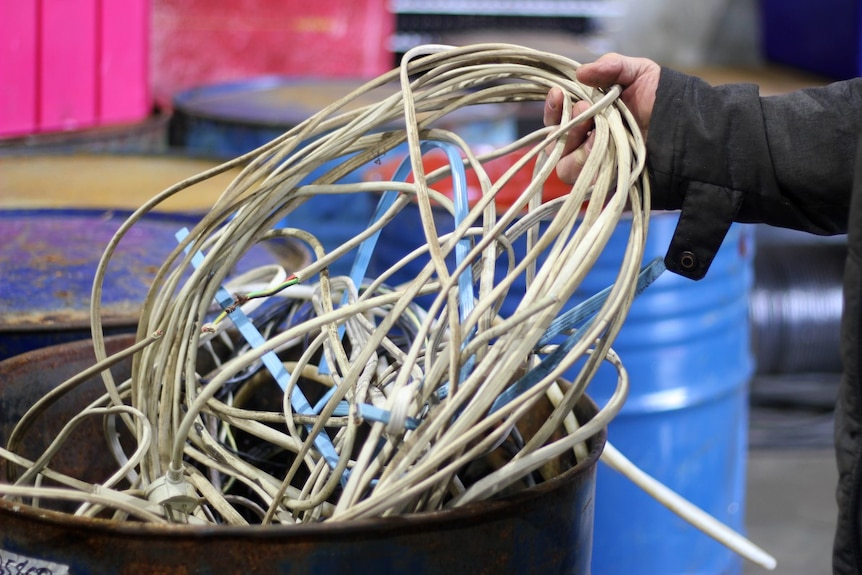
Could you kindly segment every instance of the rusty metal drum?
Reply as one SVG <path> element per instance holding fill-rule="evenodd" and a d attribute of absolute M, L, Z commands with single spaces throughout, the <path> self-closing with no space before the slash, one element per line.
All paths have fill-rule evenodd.
<path fill-rule="evenodd" d="M 357 521 L 325 523 L 239 527 L 140 524 L 79 517 L 0 500 L 0 556 L 9 566 L 27 565 L 44 573 L 116 575 L 125 574 L 257 574 L 386 573 L 492 575 L 544 573 L 580 575 L 589 573 L 592 539 L 596 465 L 605 441 L 604 430 L 588 441 L 590 456 L 553 479 L 498 500 L 473 503 L 457 509 Z M 57 384 L 93 364 L 92 344 L 86 340 L 37 350 L 0 362 L 0 445 L 5 445 L 12 427 L 32 403 Z M 75 390 L 41 417 L 38 433 L 30 433 L 20 450 L 25 457 L 41 451 L 64 422 L 104 389 L 96 377 Z M 106 474 L 107 455 L 84 437 L 78 450 L 65 450 L 51 464 L 57 471 L 94 477 Z M 134 341 L 127 335 L 108 338 L 108 353 L 116 352 Z M 596 406 L 585 397 L 576 410 L 584 420 L 595 414 Z M 116 378 L 128 377 L 130 365 L 123 364 L 113 367 Z M 94 422 L 81 433 L 100 434 L 100 426 Z M 6 475 L 0 463 L 0 478 Z"/>

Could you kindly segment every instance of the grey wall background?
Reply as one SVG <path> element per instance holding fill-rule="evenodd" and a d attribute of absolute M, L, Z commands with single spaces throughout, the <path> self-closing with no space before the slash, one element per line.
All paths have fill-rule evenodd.
<path fill-rule="evenodd" d="M 623 17 L 604 20 L 603 26 L 611 48 L 624 54 L 648 57 L 667 65 L 684 67 L 707 65 L 755 65 L 761 63 L 759 0 L 622 0 L 627 14 Z"/>

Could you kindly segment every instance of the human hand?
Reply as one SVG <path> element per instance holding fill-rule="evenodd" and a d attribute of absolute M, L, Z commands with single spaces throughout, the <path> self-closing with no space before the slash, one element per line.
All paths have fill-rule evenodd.
<path fill-rule="evenodd" d="M 658 64 L 648 59 L 628 57 L 613 53 L 608 53 L 589 64 L 583 64 L 576 72 L 577 80 L 589 86 L 607 88 L 617 83 L 622 87 L 621 100 L 631 112 L 646 139 L 647 131 L 655 102 L 655 97 L 661 70 Z M 572 128 L 567 135 L 562 157 L 557 166 L 557 174 L 564 182 L 573 183 L 581 172 L 593 143 L 592 122 L 584 122 Z M 543 119 L 545 126 L 558 125 L 562 120 L 563 94 L 561 89 L 553 88 L 549 92 L 545 102 Z M 575 104 L 572 111 L 573 117 L 587 109 L 589 105 L 582 101 Z"/>

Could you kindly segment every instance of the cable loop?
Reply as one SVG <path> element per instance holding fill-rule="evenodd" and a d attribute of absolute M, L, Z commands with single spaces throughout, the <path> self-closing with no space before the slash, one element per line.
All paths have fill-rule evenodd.
<path fill-rule="evenodd" d="M 542 475 L 551 457 L 562 469 L 576 465 L 585 441 L 609 423 L 624 399 L 628 380 L 610 347 L 637 292 L 656 270 L 640 273 L 649 216 L 649 189 L 641 131 L 619 98 L 619 86 L 600 92 L 577 82 L 577 61 L 508 43 L 464 46 L 422 46 L 408 52 L 399 67 L 364 84 L 259 148 L 162 191 L 128 217 L 103 251 L 91 292 L 91 319 L 96 365 L 59 386 L 22 417 L 3 456 L 26 485 L 0 486 L 0 495 L 46 506 L 75 492 L 83 512 L 149 521 L 231 525 L 341 521 L 449 508 L 552 478 Z M 195 193 L 197 183 L 233 169 L 239 172 L 193 228 L 177 234 L 177 244 L 154 275 L 140 314 L 137 344 L 118 358 L 106 356 L 102 290 L 118 246 L 143 217 L 174 196 Z M 51 469 L 50 454 L 29 463 L 14 452 L 41 421 L 45 409 L 94 374 L 100 374 L 105 391 L 84 410 L 85 416 L 109 413 L 107 450 L 119 459 L 113 485 L 94 486 Z M 458 128 L 461 114 L 544 100 L 552 86 L 564 92 L 562 125 L 539 128 L 493 150 L 470 144 Z M 296 209 L 306 204 L 342 210 L 360 195 L 378 200 L 373 219 L 332 251 L 306 229 Z M 578 180 L 558 200 L 546 197 L 547 186 L 565 149 L 568 129 L 591 121 L 595 142 Z M 601 364 L 610 360 L 620 373 L 618 391 L 608 406 L 569 434 L 564 425 Z M 271 240 L 304 245 L 310 257 L 297 270 L 268 266 L 237 277 L 233 271 L 251 248 Z M 578 291 L 624 218 L 630 230 L 608 289 L 592 300 Z M 412 213 L 419 244 L 376 270 L 380 234 Z M 371 165 L 389 170 L 377 180 L 345 178 Z M 130 357 L 131 375 L 118 382 L 108 366 Z M 536 431 L 524 433 L 525 418 L 535 411 L 550 413 Z M 332 276 L 335 262 L 351 264 L 349 276 Z M 425 166 L 433 153 L 446 156 L 443 167 Z M 64 486 L 60 492 L 40 487 L 43 477 Z M 509 162 L 499 174 L 491 169 L 495 161 Z M 587 102 L 587 110 L 572 116 L 577 102 Z M 486 478 L 470 476 L 476 468 L 487 469 Z M 504 302 L 513 302 L 514 311 L 502 313 Z"/>

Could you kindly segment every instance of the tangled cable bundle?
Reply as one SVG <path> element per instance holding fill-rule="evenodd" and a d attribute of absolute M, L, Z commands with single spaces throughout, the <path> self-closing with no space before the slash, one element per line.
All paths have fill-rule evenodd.
<path fill-rule="evenodd" d="M 611 347 L 635 295 L 661 271 L 659 262 L 641 269 L 649 208 L 644 142 L 634 119 L 619 100 L 619 87 L 603 91 L 582 86 L 575 78 L 575 61 L 511 44 L 461 47 L 423 46 L 406 54 L 400 68 L 373 80 L 261 148 L 163 191 L 129 217 L 105 250 L 92 289 L 92 322 L 97 363 L 41 400 L 21 419 L 2 453 L 10 476 L 0 492 L 38 506 L 54 500 L 76 500 L 78 515 L 158 522 L 253 524 L 341 521 L 454 507 L 517 490 L 554 476 L 585 456 L 583 442 L 608 424 L 624 402 L 628 376 Z M 107 356 L 100 317 L 102 281 L 116 247 L 142 216 L 176 193 L 194 193 L 194 184 L 239 165 L 243 169 L 194 229 L 178 234 L 177 245 L 156 274 L 141 313 L 137 344 L 119 355 Z M 537 130 L 491 153 L 475 153 L 458 134 L 437 127 L 441 118 L 470 106 L 543 100 L 554 85 L 566 93 L 563 124 Z M 378 193 L 379 208 L 366 229 L 331 253 L 289 216 L 300 204 L 326 194 Z M 51 460 L 72 427 L 90 415 L 105 420 L 106 447 L 117 460 L 116 472 L 98 487 L 51 470 Z M 106 393 L 68 423 L 39 460 L 26 462 L 15 450 L 46 406 L 95 372 L 102 376 Z M 418 206 L 426 244 L 374 278 L 364 277 L 379 231 L 407 206 Z M 542 187 L 560 159 L 568 129 L 587 120 L 594 122 L 595 143 L 580 177 L 565 197 L 542 202 Z M 231 278 L 225 275 L 251 247 L 274 238 L 292 238 L 309 245 L 313 261 L 292 274 L 274 265 Z M 604 291 L 574 306 L 571 300 L 623 216 L 630 221 L 630 234 L 615 282 Z M 617 393 L 588 421 L 578 421 L 573 410 L 602 362 L 608 361 L 618 369 Z M 341 183 L 345 175 L 406 147 L 408 157 L 389 181 Z M 502 187 L 529 162 L 535 162 L 531 182 L 505 211 L 494 202 Z M 525 152 L 503 176 L 492 181 L 484 167 L 489 161 L 517 151 Z M 389 84 L 401 87 L 373 104 L 351 109 L 355 100 Z M 445 152 L 449 164 L 426 174 L 422 156 L 431 149 Z M 108 365 L 132 356 L 131 379 L 115 382 Z M 468 203 L 464 175 L 471 171 L 479 178 L 482 196 Z M 331 263 L 349 256 L 354 263 L 350 277 L 329 276 Z M 455 231 L 439 234 L 434 221 L 439 210 L 450 211 Z M 411 281 L 393 281 L 408 262 L 422 264 Z M 517 310 L 506 318 L 498 313 L 502 299 L 517 297 Z M 455 183 L 452 199 L 434 188 L 446 177 Z M 308 175 L 334 159 L 340 162 L 307 184 Z M 573 104 L 587 101 L 589 109 L 572 117 Z M 516 255 L 515 242 L 526 244 L 526 253 Z M 278 228 L 284 218 L 296 227 Z"/>

